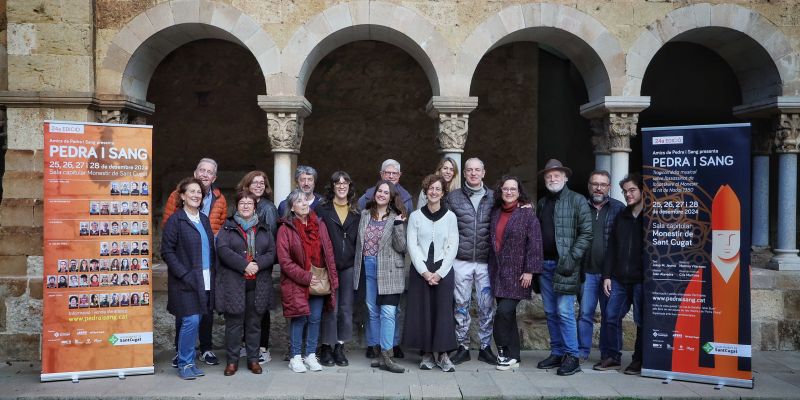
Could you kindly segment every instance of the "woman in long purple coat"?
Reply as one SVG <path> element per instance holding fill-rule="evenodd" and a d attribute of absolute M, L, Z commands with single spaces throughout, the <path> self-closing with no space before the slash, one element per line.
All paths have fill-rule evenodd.
<path fill-rule="evenodd" d="M 542 272 L 543 257 L 541 229 L 532 207 L 523 207 L 531 202 L 517 177 L 503 176 L 494 190 L 495 201 L 491 218 L 491 248 L 488 265 L 490 282 L 497 304 L 493 334 L 498 350 L 497 370 L 506 370 L 519 367 L 520 357 L 520 341 L 516 317 L 516 307 L 521 300 L 531 298 L 533 274 L 538 274 Z"/>

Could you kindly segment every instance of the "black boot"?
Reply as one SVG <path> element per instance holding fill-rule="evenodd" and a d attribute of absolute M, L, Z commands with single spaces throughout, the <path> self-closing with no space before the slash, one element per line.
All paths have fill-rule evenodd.
<path fill-rule="evenodd" d="M 478 360 L 485 362 L 491 365 L 496 365 L 497 360 L 497 356 L 492 352 L 491 345 L 481 349 L 478 356 Z"/>
<path fill-rule="evenodd" d="M 542 369 L 548 369 L 557 367 L 561 366 L 562 362 L 563 356 L 558 356 L 551 353 L 546 359 L 541 361 L 537 364 L 537 368 Z"/>
<path fill-rule="evenodd" d="M 560 367 L 559 367 L 557 371 L 557 375 L 562 376 L 568 376 L 581 371 L 579 359 L 571 354 L 566 354 L 564 357 Z"/>
<path fill-rule="evenodd" d="M 459 346 L 458 350 L 450 357 L 450 359 L 454 365 L 457 365 L 467 361 L 471 360 L 469 349 L 463 346 Z"/>
<path fill-rule="evenodd" d="M 380 348 L 379 344 L 374 346 L 368 346 L 366 350 L 366 358 L 373 359 L 380 356 Z"/>
<path fill-rule="evenodd" d="M 318 359 L 320 364 L 324 366 L 330 367 L 335 365 L 332 349 L 330 345 L 326 344 L 322 344 L 319 348 L 317 352 Z"/>
<path fill-rule="evenodd" d="M 349 363 L 345 355 L 344 348 L 343 344 L 338 343 L 334 345 L 333 356 L 333 360 L 337 366 L 348 366 Z"/>

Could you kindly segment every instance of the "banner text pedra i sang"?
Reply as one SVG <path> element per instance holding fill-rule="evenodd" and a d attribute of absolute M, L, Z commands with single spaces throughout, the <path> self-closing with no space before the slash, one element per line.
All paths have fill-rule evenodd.
<path fill-rule="evenodd" d="M 752 388 L 750 317 L 750 124 L 643 128 L 643 154 L 645 193 L 646 252 L 649 263 L 646 267 L 644 289 L 644 363 L 642 375 Z"/>
<path fill-rule="evenodd" d="M 153 373 L 152 280 L 151 262 L 152 228 L 151 208 L 152 126 L 122 125 L 59 121 L 44 121 L 44 278 L 41 381 L 74 380 L 83 378 Z"/>

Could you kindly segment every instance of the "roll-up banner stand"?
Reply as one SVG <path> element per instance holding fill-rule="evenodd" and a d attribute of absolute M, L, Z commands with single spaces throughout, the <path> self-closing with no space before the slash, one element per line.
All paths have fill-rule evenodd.
<path fill-rule="evenodd" d="M 752 388 L 750 284 L 750 187 L 750 148 L 751 136 L 749 123 L 719 125 L 643 128 L 643 167 L 645 190 L 645 232 L 647 259 L 644 287 L 644 351 L 643 376 Z"/>
<path fill-rule="evenodd" d="M 44 121 L 44 279 L 41 381 L 70 380 L 98 377 L 123 377 L 127 375 L 153 373 L 152 275 L 151 267 L 152 223 L 151 209 L 152 126 L 107 124 L 60 121 Z"/>

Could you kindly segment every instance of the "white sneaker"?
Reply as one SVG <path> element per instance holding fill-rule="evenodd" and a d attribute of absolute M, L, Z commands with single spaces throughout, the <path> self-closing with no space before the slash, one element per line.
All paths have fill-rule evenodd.
<path fill-rule="evenodd" d="M 513 358 L 509 357 L 498 357 L 496 368 L 498 370 L 504 371 L 510 369 L 519 367 L 519 361 Z"/>
<path fill-rule="evenodd" d="M 303 373 L 307 371 L 307 369 L 303 362 L 302 356 L 298 355 L 294 355 L 289 361 L 289 368 L 294 372 L 299 373 Z"/>
<path fill-rule="evenodd" d="M 260 348 L 259 363 L 260 364 L 264 364 L 270 361 L 271 361 L 271 355 L 269 349 L 264 349 L 266 348 L 262 347 Z"/>
<path fill-rule="evenodd" d="M 305 357 L 304 362 L 306 366 L 307 366 L 309 370 L 314 371 L 322 371 L 322 367 L 320 363 L 318 361 L 314 352 L 310 354 Z"/>

